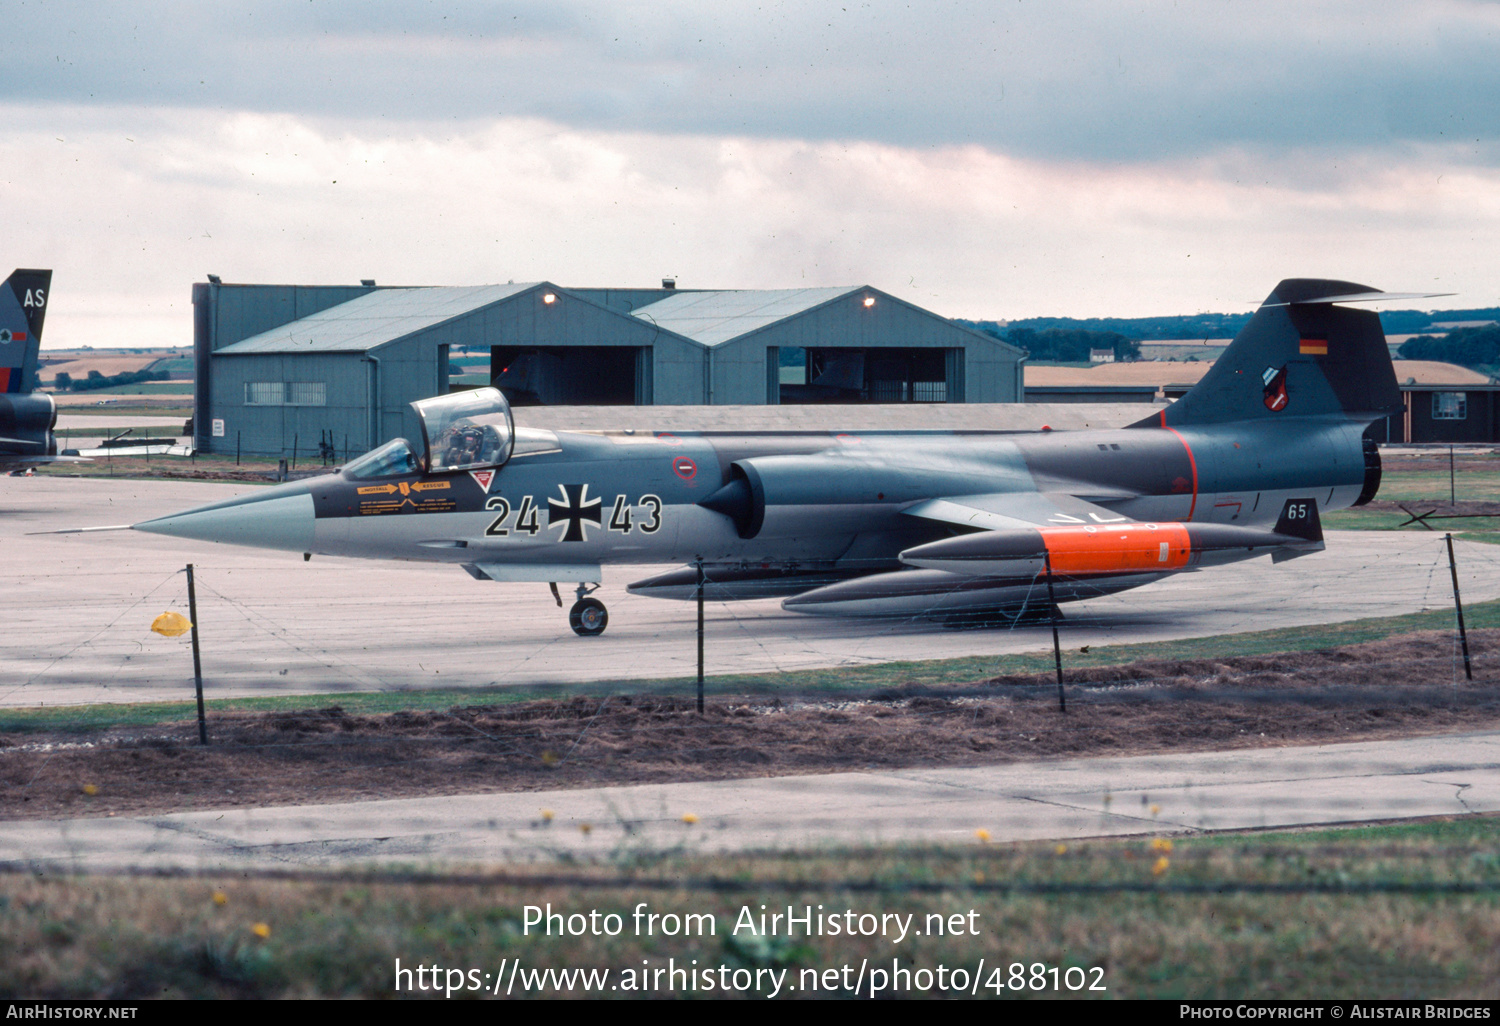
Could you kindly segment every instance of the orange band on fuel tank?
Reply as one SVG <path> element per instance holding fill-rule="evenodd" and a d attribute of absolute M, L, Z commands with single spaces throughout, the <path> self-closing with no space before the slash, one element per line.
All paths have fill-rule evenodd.
<path fill-rule="evenodd" d="M 1039 529 L 1048 553 L 1053 573 L 1061 575 L 1072 575 L 1175 570 L 1187 566 L 1191 553 L 1189 533 L 1185 525 L 1178 523 L 1146 524 L 1134 522 L 1111 526 L 1047 527 Z"/>

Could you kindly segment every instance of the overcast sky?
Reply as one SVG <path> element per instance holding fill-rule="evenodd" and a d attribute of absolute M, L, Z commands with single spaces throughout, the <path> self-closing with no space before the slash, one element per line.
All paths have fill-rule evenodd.
<path fill-rule="evenodd" d="M 544 278 L 565 285 L 654 285 L 672 275 L 685 287 L 755 288 L 868 283 L 952 317 L 1140 315 L 1247 309 L 1284 276 L 1333 276 L 1393 291 L 1458 291 L 1428 307 L 1500 306 L 1500 4 L 1475 2 L 1351 3 L 1200 2 L 650 3 L 72 3 L 0 2 L 0 224 L 9 265 L 55 268 L 48 347 L 190 343 L 190 285 L 212 271 L 229 281 L 463 284 Z"/>

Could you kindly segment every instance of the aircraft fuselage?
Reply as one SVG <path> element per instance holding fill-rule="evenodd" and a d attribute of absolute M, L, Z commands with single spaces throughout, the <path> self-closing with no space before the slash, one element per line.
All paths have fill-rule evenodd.
<path fill-rule="evenodd" d="M 1301 424 L 1036 433 L 648 434 L 520 431 L 512 460 L 495 470 L 358 479 L 332 475 L 277 487 L 253 503 L 261 511 L 252 544 L 321 554 L 446 562 L 558 567 L 614 563 L 835 561 L 842 558 L 893 559 L 902 549 L 953 533 L 947 526 L 905 515 L 902 510 L 935 496 L 993 493 L 1063 493 L 1081 497 L 1133 520 L 1260 525 L 1274 523 L 1286 498 L 1312 494 L 1325 511 L 1353 505 L 1367 482 L 1359 425 L 1331 418 L 1313 431 Z M 766 489 L 763 520 L 753 538 L 742 537 L 731 518 L 700 506 L 744 460 L 759 460 Z M 266 517 L 268 500 L 286 507 L 285 517 Z"/>

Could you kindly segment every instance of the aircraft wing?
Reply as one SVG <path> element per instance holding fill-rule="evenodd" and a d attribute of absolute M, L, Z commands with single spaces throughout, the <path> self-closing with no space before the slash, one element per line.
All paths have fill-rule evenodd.
<path fill-rule="evenodd" d="M 1002 530 L 1022 527 L 1115 524 L 1131 522 L 1130 518 L 1067 492 L 1014 492 L 965 495 L 925 500 L 903 510 L 906 515 L 987 530 Z"/>

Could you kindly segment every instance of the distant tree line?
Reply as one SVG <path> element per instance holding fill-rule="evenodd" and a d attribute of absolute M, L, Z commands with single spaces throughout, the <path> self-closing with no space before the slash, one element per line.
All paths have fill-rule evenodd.
<path fill-rule="evenodd" d="M 1137 341 L 1117 332 L 1051 328 L 1040 330 L 1027 327 L 1011 327 L 1004 330 L 989 328 L 981 329 L 989 334 L 1026 351 L 1030 360 L 1046 362 L 1089 362 L 1092 349 L 1111 350 L 1118 362 L 1139 359 L 1140 347 Z"/>
<path fill-rule="evenodd" d="M 1404 310 L 1379 311 L 1383 329 L 1387 335 L 1410 334 L 1431 330 L 1434 320 L 1446 322 L 1500 320 L 1500 308 L 1476 308 L 1478 309 L 1432 311 Z"/>
<path fill-rule="evenodd" d="M 1121 335 L 1129 340 L 1140 341 L 1214 338 L 1231 338 L 1247 323 L 1251 315 L 1246 314 L 1210 314 L 1167 316 L 1140 318 L 1100 318 L 1080 319 L 1060 317 L 1040 317 L 1013 320 L 1003 327 L 995 321 L 956 321 L 1002 339 L 1006 331 L 1027 329 L 1035 331 L 1080 331 Z"/>
<path fill-rule="evenodd" d="M 1398 353 L 1403 359 L 1430 360 L 1453 363 L 1488 373 L 1500 363 L 1500 324 L 1480 327 L 1455 329 L 1445 336 L 1419 336 L 1409 339 L 1399 347 Z"/>
<path fill-rule="evenodd" d="M 1003 327 L 995 321 L 974 321 L 960 320 L 956 322 L 999 337 L 1007 330 L 1028 328 L 1039 331 L 1050 329 L 1114 332 L 1139 341 L 1156 341 L 1185 339 L 1232 338 L 1247 324 L 1252 314 L 1247 312 L 1235 314 L 1210 313 L 1133 318 L 1090 318 L 1040 317 L 1013 320 Z M 1387 335 L 1411 334 L 1430 329 L 1434 320 L 1451 321 L 1500 320 L 1500 308 L 1478 308 L 1463 310 L 1426 311 L 1416 310 L 1379 310 L 1382 327 Z"/>
<path fill-rule="evenodd" d="M 54 388 L 58 391 L 70 391 L 79 392 L 152 381 L 164 381 L 170 379 L 170 372 L 144 370 L 105 376 L 99 370 L 90 370 L 85 379 L 75 379 L 67 372 L 59 372 L 54 379 Z"/>

